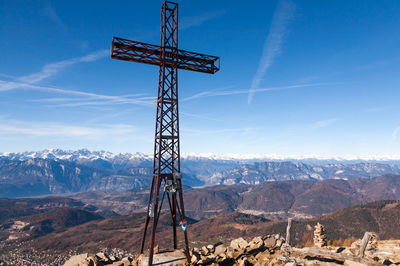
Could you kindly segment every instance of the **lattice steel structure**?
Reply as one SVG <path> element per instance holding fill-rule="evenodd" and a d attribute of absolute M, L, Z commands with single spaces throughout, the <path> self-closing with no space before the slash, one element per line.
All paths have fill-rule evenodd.
<path fill-rule="evenodd" d="M 155 137 L 153 169 L 153 176 L 140 250 L 143 254 L 147 232 L 151 219 L 153 220 L 149 248 L 149 265 L 152 265 L 156 231 L 158 221 L 164 200 L 166 195 L 171 214 L 173 226 L 173 243 L 175 250 L 177 246 L 177 213 L 180 217 L 180 224 L 184 234 L 186 256 L 189 261 L 189 248 L 187 235 L 182 186 L 182 176 L 180 170 L 179 114 L 178 109 L 178 69 L 180 69 L 213 74 L 219 70 L 219 57 L 190 52 L 178 49 L 178 4 L 166 0 L 161 7 L 161 42 L 160 46 L 114 37 L 112 41 L 111 58 L 154 65 L 159 65 L 159 84 L 158 89 Z"/>

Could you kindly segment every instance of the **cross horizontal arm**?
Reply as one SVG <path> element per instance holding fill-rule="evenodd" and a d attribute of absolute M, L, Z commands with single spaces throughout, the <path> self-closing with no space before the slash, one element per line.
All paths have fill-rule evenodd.
<path fill-rule="evenodd" d="M 176 63 L 179 69 L 187 70 L 206 73 L 213 74 L 220 69 L 219 61 L 219 57 L 190 52 L 182 50 L 178 50 L 177 59 L 174 59 L 174 55 L 171 48 L 165 47 L 165 60 L 162 59 L 162 47 L 157 45 L 148 44 L 140 42 L 114 37 L 112 41 L 112 45 L 111 58 L 155 65 L 160 65 L 164 63 L 167 67 L 171 67 Z"/>

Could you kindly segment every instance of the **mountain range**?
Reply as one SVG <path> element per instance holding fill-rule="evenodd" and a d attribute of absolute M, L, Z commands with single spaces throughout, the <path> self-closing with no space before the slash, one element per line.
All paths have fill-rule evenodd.
<path fill-rule="evenodd" d="M 130 154 L 113 154 L 109 152 L 99 151 L 92 152 L 87 150 L 69 151 L 55 149 L 36 152 L 10 153 L 0 154 L 0 197 L 21 197 L 94 191 L 119 192 L 137 188 L 148 188 L 152 175 L 152 158 L 148 155 L 140 153 Z M 243 184 L 253 185 L 271 181 L 304 180 L 319 181 L 329 179 L 339 179 L 348 180 L 356 178 L 371 178 L 387 174 L 400 174 L 400 165 L 394 161 L 390 163 L 366 162 L 351 163 L 347 161 L 325 164 L 308 164 L 298 161 L 261 161 L 246 159 L 247 160 L 219 159 L 215 156 L 204 157 L 192 155 L 182 158 L 182 171 L 184 175 L 184 184 L 193 187 L 224 184 L 228 185 Z"/>
<path fill-rule="evenodd" d="M 239 184 L 231 185 L 219 185 L 200 188 L 184 188 L 185 211 L 189 217 L 200 220 L 225 213 L 236 212 L 257 215 L 271 220 L 284 219 L 288 217 L 293 217 L 300 219 L 315 217 L 336 211 L 342 208 L 383 199 L 400 200 L 400 175 L 386 175 L 370 179 L 358 178 L 349 180 L 331 179 L 321 181 L 307 180 L 299 180 L 267 182 L 256 185 Z M 126 215 L 135 212 L 143 212 L 147 206 L 148 196 L 148 189 L 136 189 L 129 191 L 116 193 L 112 192 L 86 192 L 70 195 L 75 199 L 89 205 L 93 206 L 102 211 L 109 210 L 120 215 Z"/>

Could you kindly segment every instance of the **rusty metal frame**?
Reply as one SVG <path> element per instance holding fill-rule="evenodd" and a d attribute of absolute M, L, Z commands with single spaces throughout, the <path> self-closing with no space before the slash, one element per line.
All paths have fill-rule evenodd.
<path fill-rule="evenodd" d="M 186 221 L 184 208 L 180 161 L 179 121 L 178 100 L 178 69 L 214 74 L 220 69 L 219 57 L 201 54 L 178 49 L 178 4 L 164 0 L 161 10 L 161 37 L 160 46 L 114 37 L 111 46 L 111 58 L 154 65 L 159 66 L 159 80 L 157 102 L 153 170 L 152 181 L 140 250 L 141 255 L 143 253 L 146 240 L 148 226 L 152 220 L 149 248 L 149 265 L 152 265 L 156 231 L 164 200 L 166 194 L 170 210 L 173 227 L 173 247 L 177 249 L 177 214 L 181 222 Z M 190 262 L 187 232 L 184 229 L 185 254 Z M 175 189 L 168 189 L 169 184 L 173 184 Z"/>
<path fill-rule="evenodd" d="M 114 37 L 112 43 L 112 53 L 111 57 L 115 59 L 161 66 L 162 63 L 161 46 L 155 45 Z M 177 68 L 185 70 L 213 74 L 217 72 L 220 68 L 220 61 L 219 57 L 197 53 L 182 50 L 178 50 L 178 54 L 177 61 L 178 61 Z M 164 64 L 170 67 L 174 63 L 172 52 L 166 51 Z"/>

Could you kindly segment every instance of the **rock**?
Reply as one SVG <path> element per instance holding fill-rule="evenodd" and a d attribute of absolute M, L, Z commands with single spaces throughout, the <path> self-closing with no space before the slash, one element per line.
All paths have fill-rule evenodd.
<path fill-rule="evenodd" d="M 102 261 L 105 262 L 109 262 L 110 260 L 108 256 L 104 253 L 102 252 L 100 252 L 96 254 L 97 258 Z"/>
<path fill-rule="evenodd" d="M 159 252 L 159 247 L 160 246 L 156 245 L 153 250 L 153 254 L 158 254 Z"/>
<path fill-rule="evenodd" d="M 207 245 L 207 248 L 211 254 L 212 253 L 214 252 L 214 245 Z"/>
<path fill-rule="evenodd" d="M 164 252 L 156 254 L 154 254 L 153 261 L 153 265 L 174 266 L 184 266 L 186 262 L 185 255 L 182 251 L 183 250 L 173 250 L 175 251 L 168 252 Z M 149 259 L 147 255 L 141 254 L 137 259 L 137 265 L 140 266 L 148 266 L 148 261 Z"/>
<path fill-rule="evenodd" d="M 87 258 L 88 258 L 88 253 L 83 253 L 85 254 L 81 254 L 70 257 L 63 265 L 66 266 L 72 266 L 76 265 Z"/>
<path fill-rule="evenodd" d="M 365 266 L 365 264 L 363 263 L 361 263 L 349 260 L 345 260 L 344 265 L 347 266 Z"/>
<path fill-rule="evenodd" d="M 289 262 L 284 265 L 286 266 L 294 266 L 298 265 L 294 262 Z"/>
<path fill-rule="evenodd" d="M 282 239 L 278 239 L 277 241 L 276 239 L 275 247 L 280 248 L 284 242 Z"/>
<path fill-rule="evenodd" d="M 191 262 L 195 264 L 196 263 L 200 260 L 200 255 L 198 253 L 194 252 L 193 253 L 191 257 Z"/>
<path fill-rule="evenodd" d="M 378 235 L 374 232 L 369 232 L 370 237 L 370 241 L 369 239 L 366 250 L 371 250 L 375 251 L 377 249 L 378 243 Z"/>
<path fill-rule="evenodd" d="M 249 261 L 248 261 L 247 257 L 242 257 L 238 262 L 238 266 L 246 266 L 250 265 Z"/>
<path fill-rule="evenodd" d="M 230 246 L 235 249 L 240 250 L 238 249 L 243 249 L 243 250 L 248 246 L 248 242 L 242 238 L 240 238 L 232 240 Z"/>
<path fill-rule="evenodd" d="M 314 235 L 313 242 L 314 240 L 314 245 L 320 248 L 323 247 L 327 246 L 326 236 L 325 233 L 325 229 L 323 225 L 318 222 L 316 226 L 315 227 Z"/>
<path fill-rule="evenodd" d="M 209 254 L 209 251 L 207 247 L 203 246 L 201 249 L 201 254 L 205 256 Z"/>
<path fill-rule="evenodd" d="M 292 247 L 289 245 L 285 243 L 281 246 L 281 250 L 287 255 L 290 255 L 288 254 L 292 253 Z"/>
<path fill-rule="evenodd" d="M 112 266 L 124 266 L 124 263 L 121 261 L 117 261 L 111 264 L 109 265 Z"/>
<path fill-rule="evenodd" d="M 276 243 L 276 239 L 273 237 L 269 237 L 265 239 L 264 240 L 264 246 L 270 248 L 271 248 L 275 247 Z"/>
<path fill-rule="evenodd" d="M 118 260 L 118 258 L 114 256 L 109 256 L 110 260 L 114 262 Z"/>
<path fill-rule="evenodd" d="M 215 247 L 215 249 L 214 254 L 218 256 L 220 256 L 226 252 L 227 248 L 223 245 L 219 245 Z"/>
<path fill-rule="evenodd" d="M 234 249 L 230 246 L 229 246 L 226 251 L 225 253 L 227 258 L 233 258 L 234 256 Z"/>
<path fill-rule="evenodd" d="M 122 259 L 121 262 L 122 262 L 124 266 L 128 266 L 132 264 L 130 263 L 134 260 L 133 259 L 129 257 L 126 257 Z"/>

